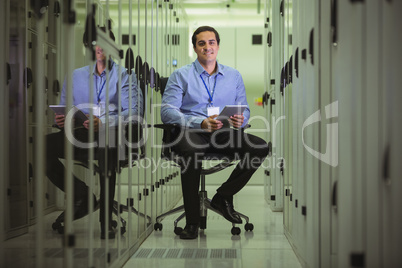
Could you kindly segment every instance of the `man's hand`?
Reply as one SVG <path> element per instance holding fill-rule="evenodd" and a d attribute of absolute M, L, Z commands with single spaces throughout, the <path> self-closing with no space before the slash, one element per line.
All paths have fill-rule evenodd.
<path fill-rule="evenodd" d="M 99 132 L 98 131 L 101 125 L 102 124 L 100 119 L 98 117 L 94 116 L 93 115 L 94 130 L 95 132 Z M 87 129 L 89 129 L 90 120 L 89 119 L 87 120 L 83 123 L 83 126 Z M 89 116 L 88 114 L 87 116 Z"/>
<path fill-rule="evenodd" d="M 208 132 L 212 132 L 221 128 L 222 128 L 223 124 L 221 121 L 214 119 L 219 115 L 215 114 L 203 120 L 201 124 L 201 128 L 207 131 Z"/>
<path fill-rule="evenodd" d="M 242 113 L 241 115 L 234 115 L 230 117 L 229 122 L 234 128 L 241 128 L 241 125 L 242 127 L 244 121 L 244 117 Z"/>
<path fill-rule="evenodd" d="M 65 115 L 56 114 L 55 117 L 55 121 L 59 128 L 64 128 L 65 120 Z"/>

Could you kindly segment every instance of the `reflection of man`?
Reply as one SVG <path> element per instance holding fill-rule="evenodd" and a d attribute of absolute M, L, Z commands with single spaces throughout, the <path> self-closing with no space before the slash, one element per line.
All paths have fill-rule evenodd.
<path fill-rule="evenodd" d="M 217 190 L 217 194 L 212 199 L 211 205 L 222 213 L 226 219 L 234 223 L 242 223 L 241 219 L 234 209 L 233 204 L 233 195 L 240 191 L 247 183 L 253 174 L 260 165 L 268 153 L 268 145 L 261 139 L 237 129 L 246 126 L 250 113 L 248 107 L 243 114 L 236 114 L 230 117 L 229 122 L 233 128 L 223 128 L 224 123 L 216 119 L 219 112 L 226 105 L 240 104 L 247 105 L 246 95 L 242 77 L 238 71 L 230 67 L 218 63 L 216 59 L 219 48 L 219 35 L 213 27 L 203 26 L 195 31 L 192 37 L 193 48 L 198 58 L 191 64 L 176 70 L 169 78 L 162 100 L 161 118 L 164 123 L 175 123 L 184 127 L 175 148 L 184 157 L 184 161 L 188 161 L 187 167 L 182 169 L 181 174 L 183 196 L 186 218 L 186 225 L 179 238 L 184 239 L 195 239 L 198 235 L 199 223 L 200 219 L 199 212 L 199 199 L 198 194 L 201 165 L 200 157 L 205 153 L 213 152 L 240 159 L 239 163 L 226 182 Z M 195 132 L 194 129 L 201 129 Z"/>
<path fill-rule="evenodd" d="M 119 93 L 121 100 L 121 114 L 126 118 L 130 114 L 129 99 L 130 90 L 132 95 L 131 115 L 135 115 L 141 112 L 137 103 L 137 94 L 141 94 L 141 91 L 137 90 L 136 79 L 132 76 L 132 88 L 129 87 L 129 75 L 124 67 L 119 70 L 119 66 L 110 59 L 107 61 L 106 55 L 100 47 L 96 45 L 96 64 L 87 66 L 74 70 L 72 77 L 73 105 L 78 106 L 84 106 L 88 107 L 93 106 L 93 121 L 95 141 L 100 139 L 98 132 L 101 126 L 109 127 L 118 125 L 118 121 Z M 53 184 L 64 192 L 64 179 L 65 169 L 59 158 L 64 158 L 65 151 L 64 145 L 66 137 L 64 130 L 65 122 L 65 116 L 56 114 L 55 121 L 61 131 L 47 135 L 47 145 L 46 174 Z M 109 238 L 114 238 L 115 234 L 113 230 L 110 226 L 105 226 L 105 198 L 109 201 L 108 219 L 111 224 L 112 215 L 111 211 L 113 204 L 116 174 L 113 169 L 109 181 L 109 195 L 107 199 L 105 196 L 105 175 L 101 174 L 100 212 L 101 234 L 102 240 L 107 234 Z M 85 183 L 74 176 L 74 220 L 85 216 L 88 212 L 88 200 L 89 188 Z M 89 134 L 90 120 L 86 120 L 83 124 L 74 128 L 74 138 L 80 142 L 84 143 L 89 142 Z M 74 146 L 74 157 L 81 159 L 88 159 L 88 149 Z M 105 153 L 99 148 L 94 152 L 99 159 L 99 165 L 102 171 L 104 171 L 106 162 Z M 63 87 L 60 104 L 66 104 L 66 80 Z M 108 108 L 109 110 L 108 121 L 107 123 L 105 105 L 107 101 L 107 94 L 109 102 Z M 91 91 L 91 78 L 93 83 L 93 99 L 90 99 Z M 118 159 L 113 159 L 107 163 L 112 163 L 112 169 Z M 84 113 L 89 114 L 90 113 L 88 109 L 82 109 Z M 115 40 L 112 32 L 110 32 L 112 40 Z M 142 102 L 142 96 L 138 95 L 140 102 Z M 121 77 L 121 86 L 119 86 L 119 77 Z M 106 73 L 109 66 L 108 78 Z M 114 157 L 109 155 L 109 159 Z M 95 195 L 94 202 L 96 203 Z"/>

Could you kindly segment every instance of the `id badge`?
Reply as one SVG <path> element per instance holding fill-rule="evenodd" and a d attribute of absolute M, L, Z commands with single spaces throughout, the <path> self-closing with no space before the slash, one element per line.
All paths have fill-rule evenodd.
<path fill-rule="evenodd" d="M 94 106 L 93 109 L 93 114 L 98 117 L 99 117 L 105 113 L 105 103 L 102 102 L 100 103 L 99 104 Z"/>
<path fill-rule="evenodd" d="M 208 107 L 207 110 L 208 117 L 214 115 L 219 115 L 220 111 L 220 108 L 218 107 Z"/>
<path fill-rule="evenodd" d="M 93 115 L 97 117 L 99 117 L 101 112 L 101 110 L 100 106 L 97 105 L 92 108 L 93 110 Z"/>

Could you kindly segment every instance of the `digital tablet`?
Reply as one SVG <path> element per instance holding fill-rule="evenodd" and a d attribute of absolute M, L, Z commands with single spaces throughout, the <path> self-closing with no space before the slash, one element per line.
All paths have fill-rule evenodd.
<path fill-rule="evenodd" d="M 238 115 L 241 115 L 248 106 L 246 105 L 226 105 L 222 111 L 220 113 L 216 119 L 219 120 L 223 120 L 231 118 L 229 117 L 236 114 Z"/>
<path fill-rule="evenodd" d="M 49 105 L 49 109 L 50 107 L 56 114 L 61 115 L 66 115 L 66 106 L 64 105 Z M 72 109 L 74 109 L 74 118 L 77 119 L 84 121 L 88 120 L 88 117 L 80 110 L 77 107 L 73 106 Z M 68 111 L 67 112 L 68 114 Z"/>

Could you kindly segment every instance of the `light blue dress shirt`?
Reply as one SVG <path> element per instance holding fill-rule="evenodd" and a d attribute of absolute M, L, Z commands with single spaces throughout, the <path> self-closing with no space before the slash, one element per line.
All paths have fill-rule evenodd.
<path fill-rule="evenodd" d="M 90 65 L 74 70 L 72 76 L 73 86 L 73 105 L 80 107 L 85 106 L 89 107 L 94 105 L 106 104 L 106 95 L 107 91 L 106 80 L 106 70 L 101 73 L 103 74 L 98 75 L 96 69 L 96 63 L 92 66 Z M 121 68 L 121 90 L 118 86 L 119 66 L 111 60 L 111 67 L 109 74 L 109 126 L 115 126 L 118 122 L 118 109 L 119 105 L 118 100 L 119 96 L 119 92 L 121 92 L 121 116 L 123 116 L 123 120 L 127 120 L 129 115 L 129 75 L 124 67 Z M 141 107 L 143 107 L 143 100 L 141 90 L 138 90 L 136 78 L 133 72 L 131 76 L 132 100 L 131 116 L 138 115 L 143 116 Z M 60 104 L 65 105 L 66 103 L 66 81 L 65 79 L 62 90 Z M 103 109 L 99 117 L 103 124 L 106 122 L 106 110 Z M 90 98 L 90 79 L 93 79 L 93 85 L 94 91 L 92 101 Z M 85 113 L 89 115 L 89 108 L 80 109 Z"/>
<path fill-rule="evenodd" d="M 196 59 L 193 63 L 180 68 L 174 71 L 169 77 L 162 99 L 161 118 L 164 123 L 175 124 L 191 128 L 201 128 L 201 124 L 204 119 L 208 117 L 207 109 L 211 106 L 210 95 L 213 97 L 212 102 L 214 107 L 219 107 L 221 112 L 226 105 L 248 105 L 246 95 L 245 88 L 241 74 L 235 69 L 218 63 L 217 71 L 210 76 Z M 250 111 L 248 107 L 243 114 L 245 118 L 243 126 L 247 125 L 250 115 Z"/>

